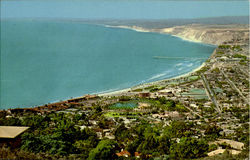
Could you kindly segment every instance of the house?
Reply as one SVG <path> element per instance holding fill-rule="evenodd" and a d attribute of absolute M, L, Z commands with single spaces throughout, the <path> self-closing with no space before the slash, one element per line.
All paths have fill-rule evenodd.
<path fill-rule="evenodd" d="M 213 151 L 212 151 L 208 153 L 208 156 L 214 156 L 215 155 L 224 153 L 226 150 L 227 149 L 218 149 Z M 232 150 L 228 150 L 232 155 L 236 155 L 240 153 L 242 151 Z"/>
<path fill-rule="evenodd" d="M 127 151 L 122 149 L 122 151 L 118 153 L 115 154 L 119 157 L 130 157 L 132 155 Z"/>
<path fill-rule="evenodd" d="M 150 93 L 148 92 L 141 92 L 143 93 L 139 93 L 139 97 L 142 98 L 146 98 L 150 97 Z"/>
<path fill-rule="evenodd" d="M 0 146 L 6 144 L 9 146 L 13 147 L 14 148 L 18 147 L 21 143 L 21 139 L 20 135 L 28 129 L 30 127 L 26 127 L 10 126 L 0 126 Z"/>
<path fill-rule="evenodd" d="M 89 120 L 89 123 L 93 125 L 97 125 L 97 121 L 95 120 Z"/>
<path fill-rule="evenodd" d="M 218 144 L 220 144 L 225 143 L 229 145 L 233 148 L 238 150 L 242 150 L 244 147 L 244 143 L 235 141 L 234 140 L 224 139 L 219 139 L 219 140 L 215 142 Z"/>
<path fill-rule="evenodd" d="M 71 103 L 75 103 L 86 100 L 95 99 L 99 97 L 96 95 L 90 95 L 88 94 L 83 96 L 70 99 L 66 102 Z"/>
<path fill-rule="evenodd" d="M 91 99 L 95 99 L 99 97 L 96 95 L 90 95 L 88 94 L 83 97 L 87 100 Z"/>
<path fill-rule="evenodd" d="M 71 103 L 73 103 L 71 102 L 75 103 L 85 100 L 85 96 L 81 96 L 83 97 L 79 97 L 70 99 L 66 102 Z"/>
<path fill-rule="evenodd" d="M 193 103 L 192 103 L 191 102 L 190 107 L 197 108 L 199 107 L 195 104 Z"/>
<path fill-rule="evenodd" d="M 171 97 L 175 96 L 174 95 L 172 91 L 173 90 L 167 89 L 163 90 L 162 90 L 158 92 L 159 95 L 163 95 Z"/>
<path fill-rule="evenodd" d="M 150 108 L 150 104 L 146 103 L 139 102 L 138 105 L 138 109 L 141 110 L 142 110 Z"/>
<path fill-rule="evenodd" d="M 108 132 L 106 132 L 105 135 L 106 138 L 111 139 L 115 139 L 115 137 L 112 133 Z"/>
<path fill-rule="evenodd" d="M 97 137 L 100 139 L 102 139 L 103 135 L 102 137 L 102 132 L 96 132 Z"/>
<path fill-rule="evenodd" d="M 135 152 L 134 155 L 136 158 L 140 158 L 141 153 L 137 152 Z"/>

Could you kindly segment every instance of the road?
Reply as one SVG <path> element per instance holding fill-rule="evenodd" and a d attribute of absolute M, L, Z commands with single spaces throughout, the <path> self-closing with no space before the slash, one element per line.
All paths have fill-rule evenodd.
<path fill-rule="evenodd" d="M 217 109 L 218 112 L 221 113 L 221 110 L 218 104 L 214 94 L 210 87 L 208 82 L 204 74 L 201 74 L 202 81 L 205 88 L 207 94 L 210 99 L 213 103 Z"/>
<path fill-rule="evenodd" d="M 235 89 L 247 104 L 248 102 L 248 100 L 237 87 L 234 83 L 235 82 L 232 82 L 229 78 L 224 72 L 223 70 L 219 69 L 220 71 L 224 76 L 233 89 Z"/>

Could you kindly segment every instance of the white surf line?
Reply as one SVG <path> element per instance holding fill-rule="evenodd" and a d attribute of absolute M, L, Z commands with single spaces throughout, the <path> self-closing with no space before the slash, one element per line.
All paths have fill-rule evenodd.
<path fill-rule="evenodd" d="M 153 56 L 153 58 L 158 59 L 200 59 L 203 60 L 208 58 L 200 58 L 186 57 L 174 57 L 160 56 Z"/>

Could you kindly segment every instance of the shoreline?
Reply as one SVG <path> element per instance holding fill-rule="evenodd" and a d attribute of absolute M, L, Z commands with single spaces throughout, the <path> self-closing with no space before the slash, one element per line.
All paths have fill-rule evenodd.
<path fill-rule="evenodd" d="M 140 88 L 144 88 L 150 85 L 156 85 L 162 82 L 170 80 L 182 78 L 187 77 L 203 68 L 206 64 L 206 62 L 203 62 L 200 66 L 196 68 L 191 71 L 181 75 L 170 78 L 168 78 L 151 82 L 141 84 L 134 86 L 128 87 L 130 88 L 121 89 L 113 91 L 104 91 L 100 93 L 96 93 L 95 95 L 103 97 L 108 96 L 114 96 L 129 92 L 135 89 Z M 142 32 L 147 33 L 151 32 L 152 33 L 156 33 L 168 35 L 182 39 L 182 40 L 194 43 L 200 43 L 206 45 L 211 45 L 216 46 L 218 45 L 210 44 L 197 40 L 193 39 L 189 39 L 181 36 L 175 35 L 169 33 L 165 33 L 157 29 L 147 29 L 142 27 L 134 26 L 121 26 L 103 25 L 106 27 L 112 28 L 116 28 L 132 30 L 138 32 Z M 214 51 L 213 51 L 208 59 L 210 59 L 214 53 L 214 52 L 216 49 L 216 47 Z"/>
<path fill-rule="evenodd" d="M 101 97 L 112 96 L 117 96 L 128 93 L 133 90 L 135 89 L 149 87 L 147 86 L 157 85 L 165 81 L 183 78 L 187 77 L 194 73 L 198 71 L 206 65 L 206 62 L 203 62 L 200 66 L 186 73 L 175 76 L 170 78 L 166 78 L 161 80 L 151 81 L 153 82 L 148 82 L 140 84 L 133 86 L 127 88 L 110 91 L 110 89 L 105 91 L 90 93 L 83 95 L 78 96 L 70 98 L 66 98 L 62 100 L 56 100 L 52 102 L 44 103 L 46 104 L 37 105 L 29 107 L 12 107 L 7 109 L 15 109 L 22 108 L 20 109 L 28 108 L 32 108 L 43 107 L 47 105 L 51 105 L 65 102 L 70 100 L 75 99 L 81 98 L 87 95 L 96 95 Z M 212 44 L 208 44 L 198 41 L 200 42 L 198 42 L 194 40 L 187 39 L 183 37 L 170 34 L 171 33 L 164 33 L 157 29 L 148 29 L 140 27 L 134 26 L 118 26 L 104 25 L 100 25 L 102 26 L 110 28 L 116 28 L 132 30 L 138 32 L 151 33 L 155 33 L 167 35 L 179 38 L 185 41 L 191 42 L 194 43 L 200 43 L 206 45 L 210 45 Z M 212 56 L 214 51 L 213 51 L 208 59 Z M 1 110 L 6 110 L 4 109 L 0 109 Z"/>
<path fill-rule="evenodd" d="M 144 83 L 133 86 L 127 88 L 110 91 L 109 90 L 93 93 L 91 93 L 83 95 L 70 98 L 66 98 L 63 100 L 55 101 L 46 103 L 46 104 L 31 106 L 33 107 L 19 107 L 0 109 L 0 111 L 5 110 L 25 109 L 32 109 L 36 110 L 37 108 L 49 107 L 55 105 L 66 103 L 70 101 L 71 100 L 77 99 L 81 99 L 87 96 L 91 96 L 92 95 L 101 97 L 116 96 L 120 96 L 123 94 L 129 93 L 131 91 L 135 89 L 148 87 L 153 85 L 157 85 L 165 81 L 174 80 L 187 77 L 193 74 L 203 68 L 206 64 L 206 62 L 203 62 L 200 66 L 188 72 L 171 78 L 166 78 L 161 80 L 151 81 L 153 82 Z M 209 58 L 208 59 L 214 54 L 214 50 L 213 52 Z"/>
<path fill-rule="evenodd" d="M 170 78 L 166 78 L 161 80 L 151 81 L 153 82 L 148 82 L 140 84 L 126 88 L 123 89 L 113 90 L 110 91 L 110 89 L 105 91 L 90 93 L 86 94 L 86 95 L 82 95 L 70 98 L 66 98 L 62 100 L 57 101 L 57 100 L 43 104 L 30 107 L 20 107 L 8 108 L 8 109 L 27 108 L 32 108 L 43 107 L 47 105 L 50 105 L 68 101 L 68 100 L 81 98 L 87 95 L 95 95 L 102 97 L 111 96 L 118 96 L 122 94 L 130 93 L 130 91 L 140 88 L 143 88 L 154 85 L 157 85 L 162 82 L 187 77 L 194 73 L 198 71 L 206 65 L 206 61 L 199 66 L 200 67 L 195 68 L 189 72 Z M 110 28 L 116 28 L 132 30 L 138 32 L 151 33 L 155 33 L 167 35 L 179 38 L 185 41 L 191 42 L 194 43 L 200 43 L 206 45 L 211 45 L 216 46 L 218 45 L 209 44 L 201 41 L 197 41 L 192 39 L 190 39 L 176 35 L 170 33 L 162 32 L 162 30 L 160 29 L 149 29 L 141 27 L 135 26 L 114 26 L 110 25 L 98 24 L 99 25 Z M 209 59 L 211 58 L 216 48 L 215 49 L 208 58 Z M 0 109 L 1 110 L 6 110 L 4 109 Z"/>
<path fill-rule="evenodd" d="M 182 39 L 182 40 L 194 43 L 200 43 L 206 45 L 212 45 L 216 46 L 217 45 L 207 43 L 199 40 L 189 38 L 185 38 L 184 36 L 175 35 L 170 33 L 164 32 L 163 33 L 162 29 L 147 29 L 142 27 L 134 26 L 124 26 L 126 25 L 122 26 L 124 25 L 118 26 L 106 25 L 102 25 L 109 28 L 116 28 L 125 29 L 132 30 L 137 32 L 150 33 L 156 33 L 161 34 L 168 35 Z"/>
<path fill-rule="evenodd" d="M 182 74 L 178 76 L 170 78 L 162 79 L 164 80 L 159 80 L 147 83 L 141 84 L 127 88 L 119 90 L 108 92 L 102 93 L 98 94 L 98 93 L 95 95 L 102 97 L 110 96 L 114 96 L 120 94 L 126 93 L 134 89 L 143 88 L 147 87 L 151 85 L 156 85 L 162 82 L 170 80 L 178 79 L 187 77 L 203 68 L 206 64 L 206 62 L 203 62 L 199 67 L 194 69 L 191 71 L 184 74 Z M 214 52 L 210 55 L 212 56 Z"/>

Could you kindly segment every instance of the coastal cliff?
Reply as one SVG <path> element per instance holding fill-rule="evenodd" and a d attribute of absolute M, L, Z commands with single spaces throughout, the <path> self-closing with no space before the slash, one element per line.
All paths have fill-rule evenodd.
<path fill-rule="evenodd" d="M 156 29 L 146 28 L 138 26 L 133 25 L 133 26 L 120 25 L 114 26 L 107 25 L 107 27 L 117 28 L 121 28 L 134 30 L 140 32 L 156 32 L 164 34 L 169 34 L 180 38 L 189 41 L 214 45 L 219 45 L 224 43 L 225 42 L 229 42 L 238 43 L 239 37 L 242 39 L 248 40 L 249 38 L 249 25 L 245 24 L 236 24 L 216 25 L 212 25 L 194 24 L 190 24 L 188 25 L 175 26 L 173 27 Z"/>
<path fill-rule="evenodd" d="M 209 44 L 218 45 L 223 43 L 224 42 L 232 41 L 236 41 L 238 37 L 241 37 L 241 39 L 248 39 L 249 37 L 249 26 L 247 25 L 210 25 L 190 24 L 192 25 L 177 26 L 169 28 L 167 28 L 157 29 L 153 31 L 170 34 L 174 36 L 176 36 L 185 40 L 187 40 L 195 42 L 199 42 Z"/>

